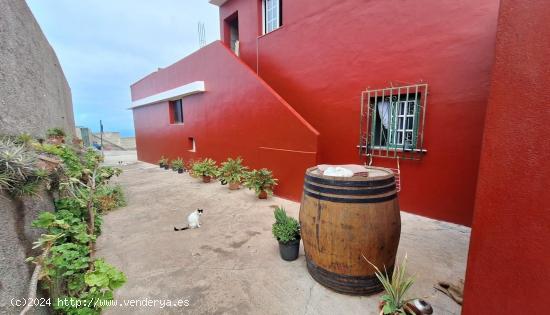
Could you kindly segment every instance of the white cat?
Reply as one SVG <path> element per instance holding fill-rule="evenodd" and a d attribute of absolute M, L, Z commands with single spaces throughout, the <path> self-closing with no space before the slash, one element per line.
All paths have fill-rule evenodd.
<path fill-rule="evenodd" d="M 174 231 L 180 231 L 189 229 L 200 228 L 200 217 L 203 213 L 204 209 L 197 209 L 197 210 L 189 214 L 187 218 L 188 224 L 188 226 L 179 229 L 175 227 L 174 226 Z"/>

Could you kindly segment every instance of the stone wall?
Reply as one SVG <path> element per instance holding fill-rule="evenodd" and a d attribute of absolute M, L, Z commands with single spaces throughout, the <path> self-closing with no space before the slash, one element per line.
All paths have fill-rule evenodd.
<path fill-rule="evenodd" d="M 43 137 L 47 129 L 53 127 L 62 127 L 70 135 L 74 134 L 75 126 L 72 105 L 71 92 L 59 62 L 54 51 L 48 42 L 31 12 L 24 0 L 0 0 L 0 134 L 18 134 L 25 132 L 38 137 Z"/>
<path fill-rule="evenodd" d="M 32 221 L 36 219 L 39 212 L 44 211 L 54 211 L 53 198 L 47 190 L 42 189 L 36 197 L 26 197 L 14 199 L 0 191 L 0 221 L 3 225 L 0 231 L 0 314 L 16 314 L 23 308 L 11 306 L 11 300 L 14 298 L 24 298 L 28 296 L 29 282 L 34 266 L 24 261 L 28 256 L 40 254 L 36 250 L 32 251 L 32 243 L 38 238 L 42 231 L 31 227 Z M 47 313 L 49 309 L 43 308 L 37 308 L 34 313 Z"/>
<path fill-rule="evenodd" d="M 62 127 L 68 135 L 73 135 L 75 128 L 70 89 L 55 53 L 45 37 L 24 0 L 0 0 L 0 134 L 8 134 L 15 135 L 25 132 L 37 137 L 44 137 L 46 130 L 53 127 Z M 29 227 L 39 211 L 53 211 L 52 195 L 43 190 L 38 198 L 26 198 L 14 200 L 4 194 L 0 194 L 0 222 L 4 223 L 0 231 L 0 314 L 17 314 L 21 308 L 11 307 L 10 302 L 12 298 L 23 298 L 27 296 L 29 280 L 34 266 L 24 262 L 25 258 L 32 254 L 32 243 L 41 232 Z M 49 310 L 41 308 L 34 313 L 43 313 Z"/>

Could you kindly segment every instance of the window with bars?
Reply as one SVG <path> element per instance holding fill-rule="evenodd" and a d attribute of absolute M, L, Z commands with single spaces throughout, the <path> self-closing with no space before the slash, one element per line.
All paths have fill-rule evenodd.
<path fill-rule="evenodd" d="M 425 153 L 426 151 L 423 147 L 423 134 L 427 94 L 427 84 L 422 84 L 364 91 L 362 95 L 360 137 L 359 147 L 362 154 L 369 156 L 388 157 L 404 157 L 400 152 L 417 153 Z M 415 159 L 419 155 L 409 154 L 408 157 Z"/>
<path fill-rule="evenodd" d="M 266 34 L 279 28 L 282 24 L 282 0 L 263 0 L 263 33 Z"/>

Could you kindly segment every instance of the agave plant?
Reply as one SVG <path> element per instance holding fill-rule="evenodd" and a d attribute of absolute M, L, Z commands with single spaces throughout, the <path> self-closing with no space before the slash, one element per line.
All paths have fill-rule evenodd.
<path fill-rule="evenodd" d="M 384 288 L 385 293 L 382 297 L 380 314 L 391 315 L 403 314 L 401 315 L 415 314 L 411 308 L 407 304 L 417 298 L 406 298 L 407 291 L 411 288 L 414 282 L 414 278 L 406 276 L 406 266 L 407 256 L 406 254 L 401 263 L 395 265 L 391 278 L 384 266 L 384 273 L 381 272 L 380 269 L 363 256 L 364 259 L 376 270 L 375 274 L 377 278 L 381 283 Z"/>
<path fill-rule="evenodd" d="M 12 182 L 20 182 L 24 181 L 35 173 L 37 159 L 35 153 L 29 149 L 23 144 L 17 144 L 12 139 L 5 138 L 0 140 L 0 172 Z"/>
<path fill-rule="evenodd" d="M 14 196 L 34 195 L 39 185 L 40 181 L 46 178 L 50 174 L 44 174 L 45 171 L 38 169 L 36 165 L 37 161 L 36 153 L 25 144 L 18 144 L 15 139 L 3 138 L 0 141 L 0 189 L 10 192 Z"/>

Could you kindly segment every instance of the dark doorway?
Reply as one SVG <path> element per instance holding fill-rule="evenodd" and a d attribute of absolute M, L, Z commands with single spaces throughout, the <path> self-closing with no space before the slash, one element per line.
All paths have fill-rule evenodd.
<path fill-rule="evenodd" d="M 239 55 L 239 33 L 238 16 L 237 12 L 229 17 L 225 20 L 227 33 L 226 40 L 227 43 L 232 51 L 237 55 Z"/>

